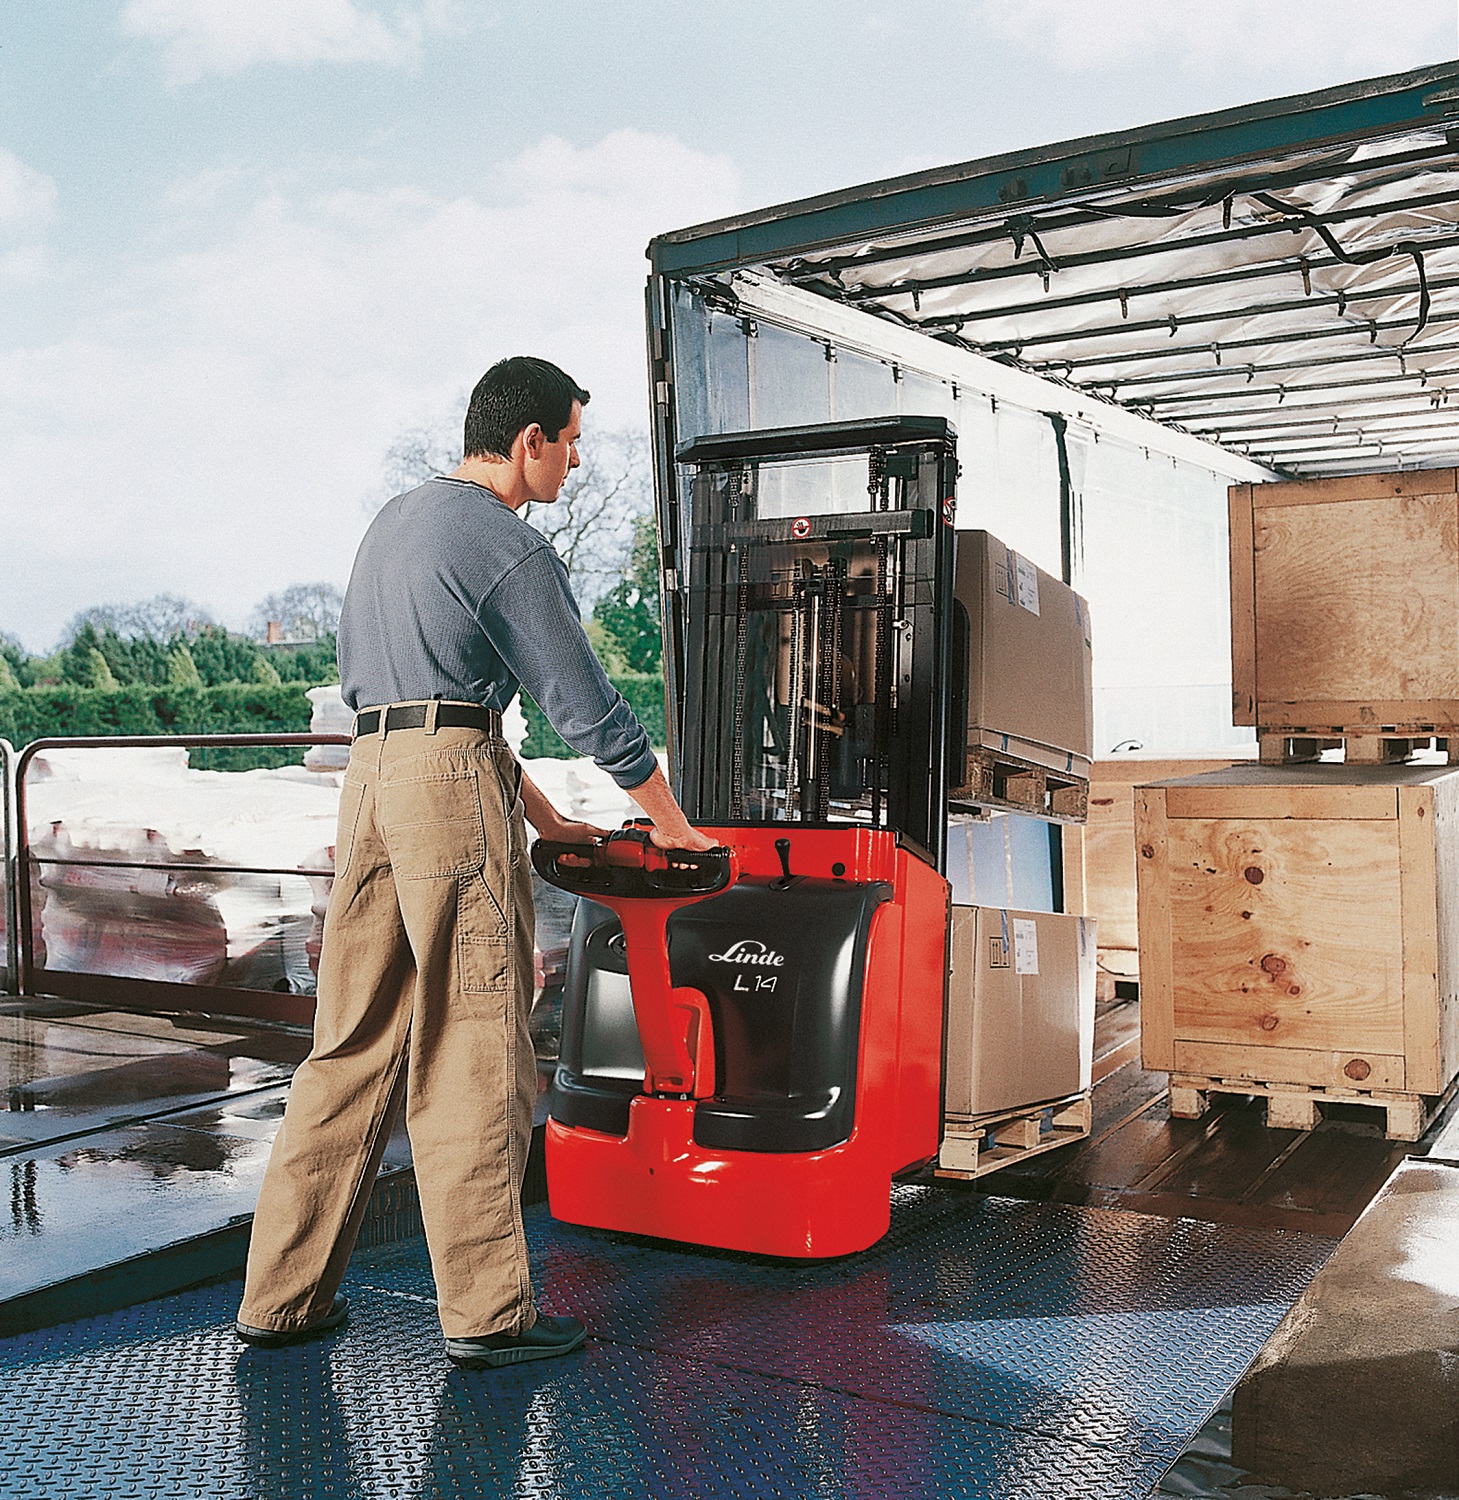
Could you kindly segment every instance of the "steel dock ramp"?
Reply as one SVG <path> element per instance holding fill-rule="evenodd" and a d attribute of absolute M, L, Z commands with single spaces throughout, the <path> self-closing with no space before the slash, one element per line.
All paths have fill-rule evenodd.
<path fill-rule="evenodd" d="M 543 1307 L 582 1315 L 592 1332 L 586 1350 L 567 1358 L 503 1371 L 457 1372 L 445 1362 L 423 1242 L 413 1239 L 357 1253 L 347 1281 L 353 1319 L 336 1337 L 276 1352 L 244 1349 L 230 1330 L 240 1288 L 234 1279 L 0 1343 L 0 1489 L 12 1499 L 374 1500 L 378 1497 L 790 1497 L 1082 1499 L 1147 1496 L 1243 1370 L 1333 1246 L 1326 1237 L 910 1186 L 898 1189 L 891 1234 L 871 1252 L 834 1263 L 787 1263 L 676 1247 L 560 1226 L 538 1207 L 527 1218 Z"/>

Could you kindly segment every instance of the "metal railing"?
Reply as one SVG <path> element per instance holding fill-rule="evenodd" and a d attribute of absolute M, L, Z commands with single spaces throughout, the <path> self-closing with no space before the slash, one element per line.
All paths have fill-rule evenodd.
<path fill-rule="evenodd" d="M 0 833 L 4 834 L 0 847 L 0 883 L 3 887 L 3 914 L 5 929 L 4 993 L 12 995 L 18 993 L 18 921 L 17 892 L 19 865 L 15 851 L 17 822 L 15 810 L 16 752 L 8 739 L 0 738 L 0 805 L 4 806 L 0 818 Z"/>
<path fill-rule="evenodd" d="M 12 992 L 24 995 L 43 993 L 90 1001 L 102 999 L 136 1008 L 248 1017 L 306 1024 L 313 1018 L 313 996 L 264 990 L 49 969 L 36 963 L 33 923 L 33 883 L 40 866 L 73 866 L 232 875 L 332 877 L 334 870 L 251 866 L 159 860 L 95 859 L 37 855 L 31 848 L 26 803 L 26 772 L 36 756 L 52 750 L 160 748 L 215 749 L 302 748 L 351 744 L 350 736 L 339 734 L 286 733 L 50 738 L 32 741 L 16 756 L 12 746 L 1 740 L 14 799 L 6 798 L 7 850 L 12 850 L 7 895 L 11 911 L 7 926 L 7 946 L 15 957 L 8 981 Z"/>

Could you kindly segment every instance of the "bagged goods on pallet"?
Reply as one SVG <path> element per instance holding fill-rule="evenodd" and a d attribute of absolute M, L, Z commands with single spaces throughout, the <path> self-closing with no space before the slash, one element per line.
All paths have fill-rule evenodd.
<path fill-rule="evenodd" d="M 305 693 L 311 704 L 310 734 L 352 734 L 354 714 L 343 702 L 340 687 L 336 684 L 311 688 Z M 305 751 L 303 765 L 311 771 L 329 771 L 346 769 L 351 749 L 348 745 L 315 745 Z"/>
<path fill-rule="evenodd" d="M 27 773 L 36 965 L 46 968 L 162 981 L 312 992 L 329 893 L 341 772 L 297 767 L 237 773 L 192 770 L 182 747 L 57 751 L 37 756 Z M 638 813 L 635 803 L 589 760 L 531 760 L 527 772 L 566 816 L 611 827 Z M 547 899 L 540 914 L 537 967 L 545 983 L 553 983 L 565 961 L 572 906 Z M 289 872 L 280 874 L 227 873 L 209 867 L 220 865 Z"/>
<path fill-rule="evenodd" d="M 53 751 L 36 758 L 27 777 L 36 961 L 49 969 L 174 982 L 311 992 L 315 983 L 306 948 L 315 920 L 316 892 L 304 871 L 324 871 L 337 815 L 340 775 L 293 769 L 233 773 L 191 770 L 184 749 Z"/>

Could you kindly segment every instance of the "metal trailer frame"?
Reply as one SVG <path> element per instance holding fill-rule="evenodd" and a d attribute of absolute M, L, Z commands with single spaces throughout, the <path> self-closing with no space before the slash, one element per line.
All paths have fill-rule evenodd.
<path fill-rule="evenodd" d="M 1110 188 L 1149 186 L 1291 159 L 1348 143 L 1401 134 L 1459 119 L 1459 63 L 1449 63 L 1127 131 L 1096 135 L 875 182 L 663 234 L 655 238 L 648 249 L 655 277 L 694 275 L 898 237 L 989 215 L 1003 217 L 1014 204 L 1023 212 L 1039 206 L 1085 205 Z M 1292 167 L 1278 173 L 1262 172 L 1263 182 L 1290 183 Z"/>
<path fill-rule="evenodd" d="M 1459 157 L 1459 63 L 1449 62 L 1396 75 L 878 181 L 659 235 L 648 245 L 647 336 L 666 662 L 667 732 L 674 765 L 683 717 L 684 587 L 674 451 L 698 431 L 680 431 L 674 298 L 687 290 L 753 332 L 757 318 L 821 339 L 832 361 L 837 343 L 917 368 L 916 349 L 978 363 L 977 389 L 1056 420 L 1071 419 L 1243 481 L 1459 462 L 1459 198 L 1450 175 Z"/>

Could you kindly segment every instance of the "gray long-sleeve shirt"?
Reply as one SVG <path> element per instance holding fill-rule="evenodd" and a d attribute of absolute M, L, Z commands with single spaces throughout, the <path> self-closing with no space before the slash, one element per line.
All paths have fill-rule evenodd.
<path fill-rule="evenodd" d="M 440 698 L 505 710 L 520 686 L 533 698 L 562 738 L 579 753 L 592 757 L 623 788 L 639 786 L 657 767 L 648 736 L 625 700 L 610 684 L 586 637 L 564 565 L 548 542 L 489 490 L 472 482 L 439 476 L 388 502 L 369 527 L 356 557 L 339 624 L 338 657 L 343 701 L 355 710 L 396 702 Z"/>

